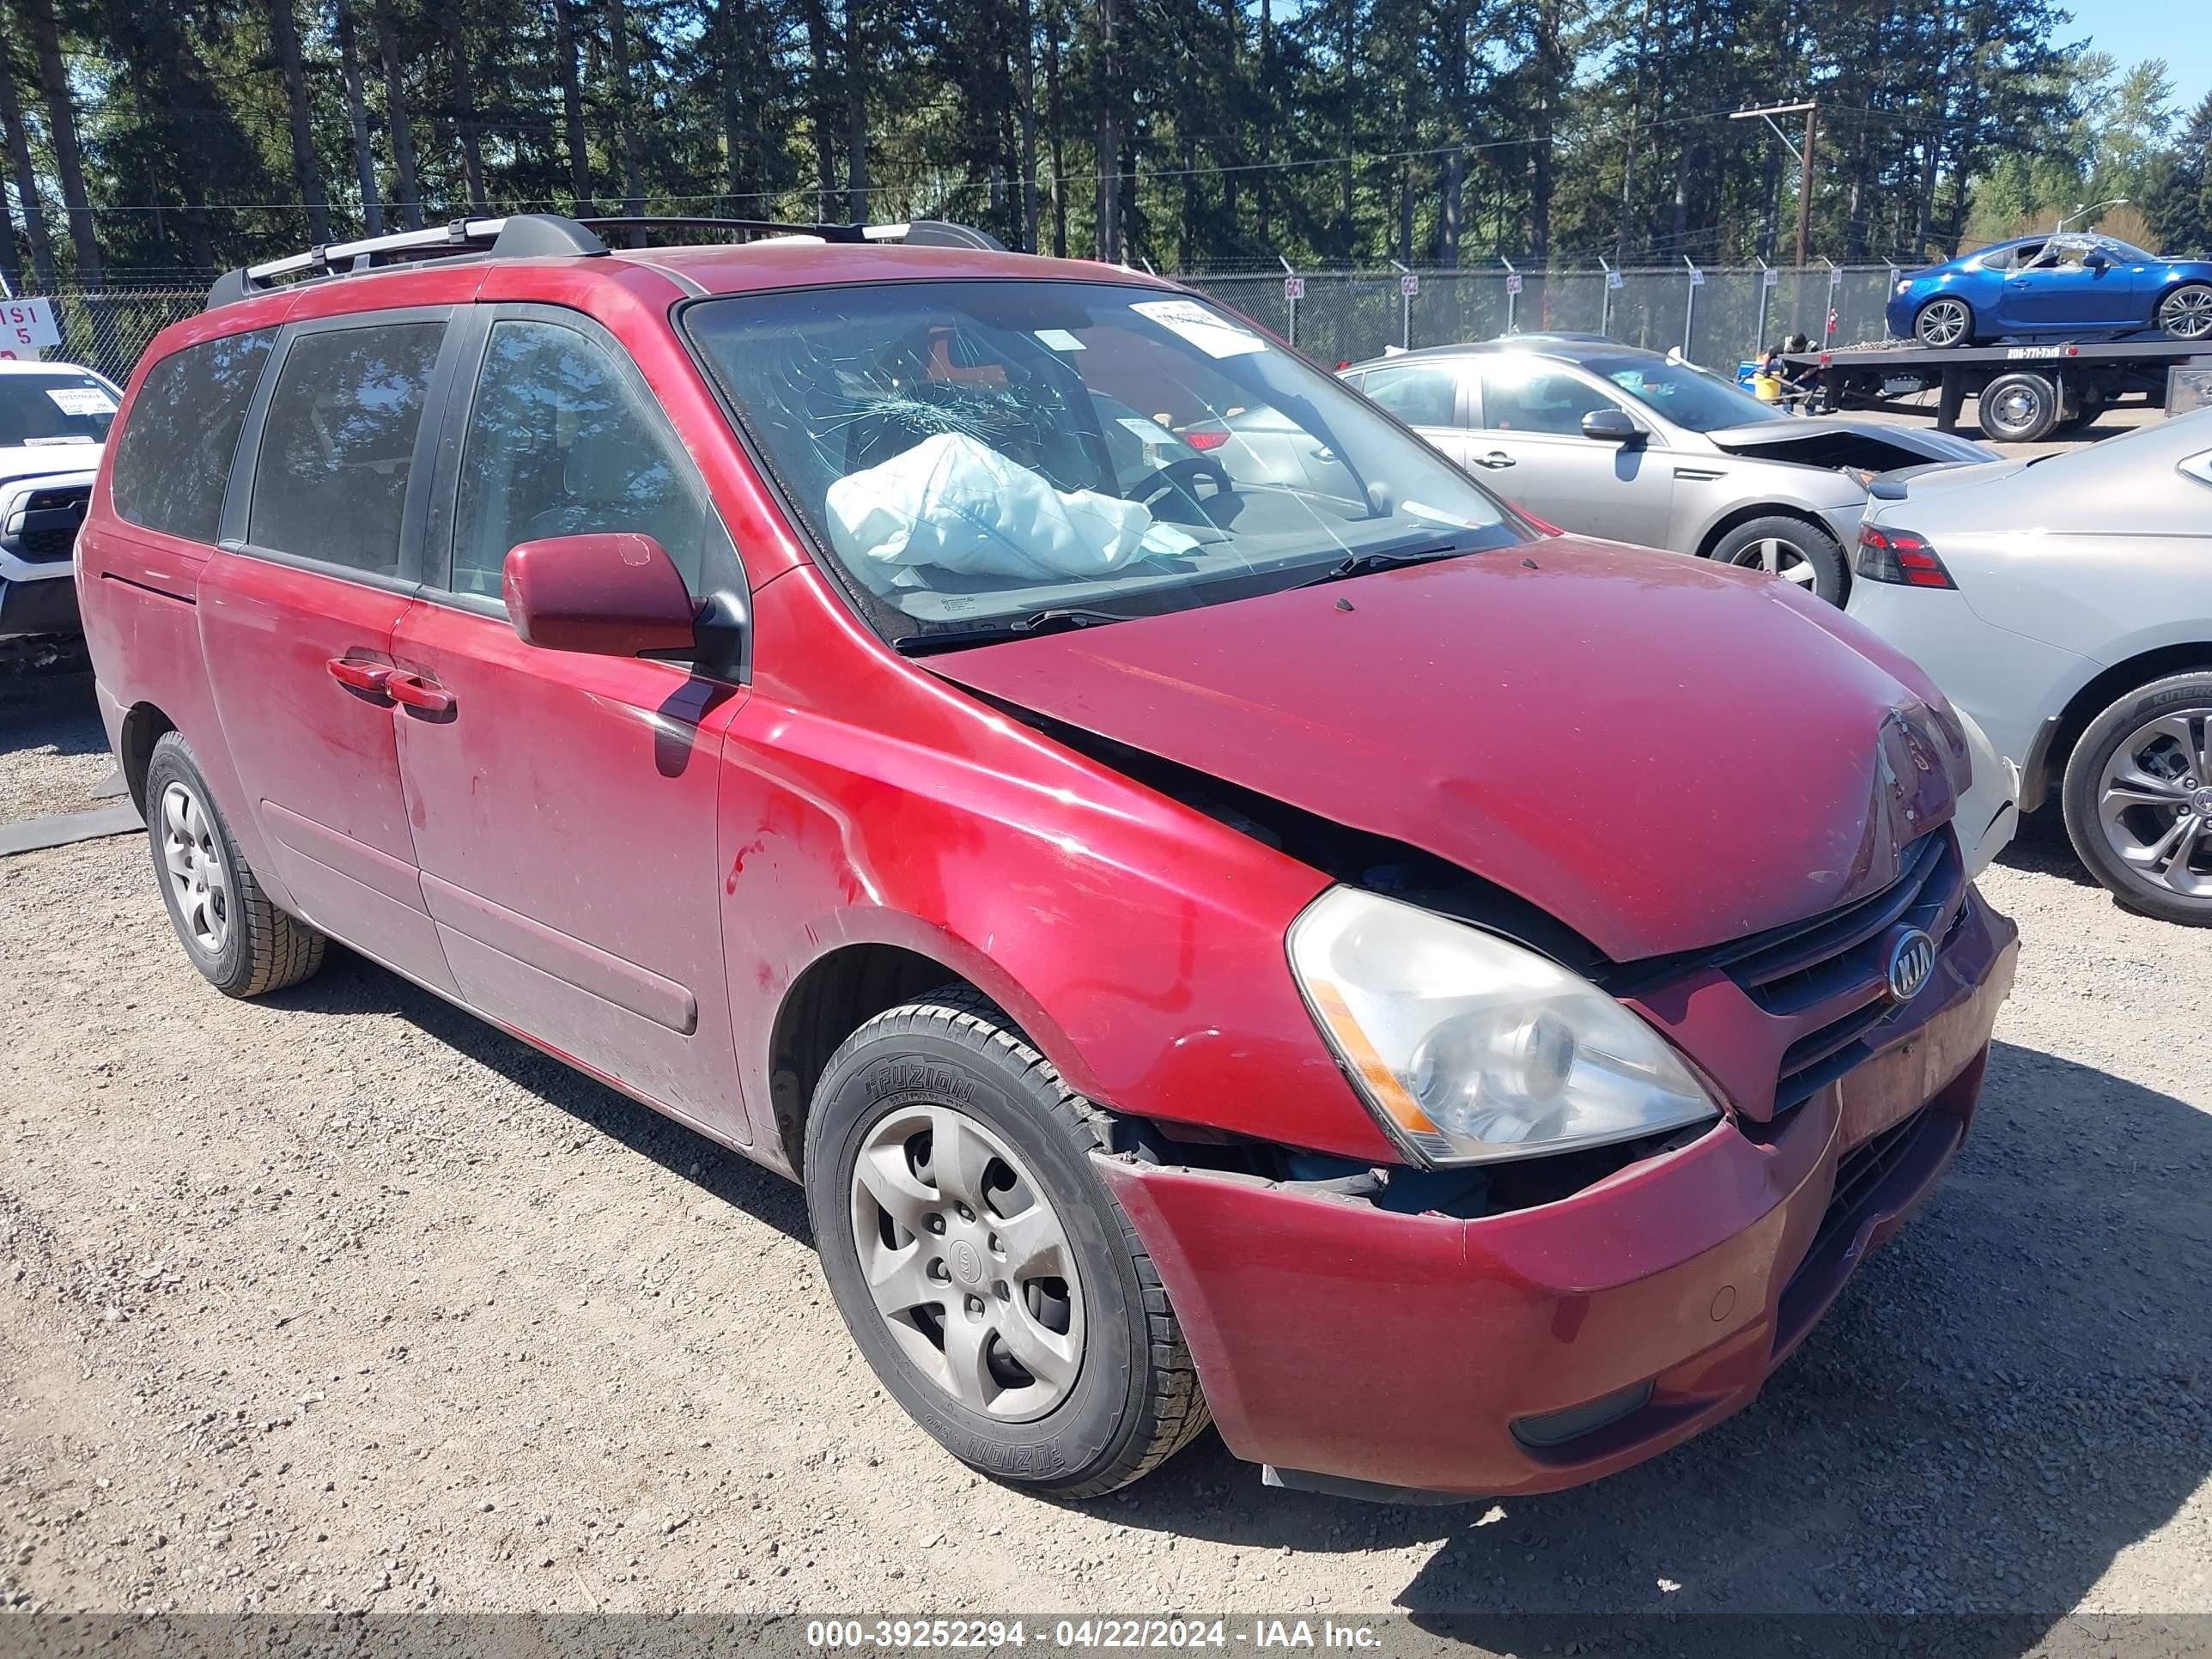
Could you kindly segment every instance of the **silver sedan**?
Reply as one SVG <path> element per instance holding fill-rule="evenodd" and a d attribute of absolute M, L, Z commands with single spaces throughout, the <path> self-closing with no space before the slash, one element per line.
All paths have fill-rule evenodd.
<path fill-rule="evenodd" d="M 1934 462 L 1973 463 L 1994 458 L 1984 446 L 1929 430 L 1867 422 L 1793 416 L 1696 366 L 1635 348 L 1557 336 L 1525 336 L 1480 344 L 1424 349 L 1351 366 L 1342 376 L 1515 504 L 1563 529 L 1765 568 L 1840 605 L 1850 589 L 1849 556 L 1872 477 L 1884 471 Z"/>
<path fill-rule="evenodd" d="M 2021 810 L 2058 800 L 2072 845 L 2094 875 L 2136 909 L 2177 921 L 2212 925 L 2212 410 L 2174 418 L 2070 453 L 1894 477 L 1882 481 L 1864 521 L 1849 614 L 1921 664 L 1959 707 L 1978 720 L 1998 750 L 2021 762 Z"/>

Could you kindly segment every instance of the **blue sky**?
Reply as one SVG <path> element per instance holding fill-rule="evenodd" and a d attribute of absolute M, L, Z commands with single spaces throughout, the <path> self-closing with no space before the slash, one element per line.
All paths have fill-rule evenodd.
<path fill-rule="evenodd" d="M 2163 58 L 2168 61 L 2175 88 L 2175 103 L 2185 113 L 2212 89 L 2212 20 L 2195 12 L 2202 0 L 2073 0 L 2074 21 L 2062 32 L 2061 38 L 2070 41 L 2086 37 L 2099 49 L 2110 52 L 2125 67 L 2150 57 Z"/>

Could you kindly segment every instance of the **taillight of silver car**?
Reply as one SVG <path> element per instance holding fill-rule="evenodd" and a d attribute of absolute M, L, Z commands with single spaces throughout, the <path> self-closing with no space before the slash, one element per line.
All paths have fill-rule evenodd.
<path fill-rule="evenodd" d="M 1854 568 L 1858 578 L 1877 581 L 1933 588 L 1955 589 L 1956 585 L 1934 549 L 1922 537 L 1904 529 L 1862 525 Z"/>

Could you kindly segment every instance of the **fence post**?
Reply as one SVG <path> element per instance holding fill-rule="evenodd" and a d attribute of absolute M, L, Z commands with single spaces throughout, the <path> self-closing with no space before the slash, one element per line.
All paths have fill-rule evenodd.
<path fill-rule="evenodd" d="M 1821 256 L 1829 270 L 1827 304 L 1823 321 L 1822 348 L 1832 345 L 1839 317 L 1838 307 L 1838 295 L 1842 280 L 1842 272 L 1831 258 Z"/>
<path fill-rule="evenodd" d="M 1413 296 L 1418 290 L 1418 279 L 1408 267 L 1394 259 L 1389 263 L 1401 274 L 1401 349 L 1410 350 L 1410 313 Z"/>
<path fill-rule="evenodd" d="M 1682 355 L 1686 360 L 1693 361 L 1692 348 L 1694 331 L 1696 296 L 1698 289 L 1702 283 L 1702 274 L 1688 255 L 1683 257 L 1687 274 L 1687 286 L 1686 298 L 1686 314 Z"/>
<path fill-rule="evenodd" d="M 1510 335 L 1516 331 L 1517 298 L 1521 285 L 1519 276 L 1511 261 L 1501 253 L 1498 257 L 1508 273 L 1506 286 L 1507 313 L 1504 329 L 1505 334 Z"/>
<path fill-rule="evenodd" d="M 1285 274 L 1285 292 L 1288 312 L 1287 343 L 1295 349 L 1297 343 L 1297 306 L 1303 286 L 1296 270 L 1284 257 L 1279 254 L 1279 261 Z"/>
<path fill-rule="evenodd" d="M 1762 257 L 1757 258 L 1759 270 L 1759 295 L 1758 320 L 1754 342 L 1755 354 L 1763 356 L 1766 349 L 1770 288 L 1767 279 L 1769 267 Z"/>
<path fill-rule="evenodd" d="M 1601 255 L 1597 258 L 1604 275 L 1601 294 L 1601 308 L 1600 333 L 1610 338 L 1610 317 L 1615 273 Z"/>

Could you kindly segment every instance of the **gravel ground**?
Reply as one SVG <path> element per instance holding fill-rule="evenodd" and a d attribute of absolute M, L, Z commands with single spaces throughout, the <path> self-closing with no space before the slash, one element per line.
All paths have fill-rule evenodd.
<path fill-rule="evenodd" d="M 2201 1289 L 2212 1215 L 2212 939 L 2125 914 L 2075 871 L 2054 825 L 2038 824 L 1984 884 L 2026 937 L 1975 1133 L 1947 1183 L 1747 1411 L 1683 1449 L 1581 1492 L 1451 1510 L 1377 1507 L 1267 1490 L 1210 1434 L 1140 1487 L 1091 1506 L 1053 1507 L 978 1481 L 911 1425 L 856 1358 L 820 1281 L 796 1189 L 342 952 L 319 980 L 261 1003 L 227 1002 L 194 977 L 166 926 L 137 836 L 0 860 L 0 1605 L 88 1610 L 988 1610 L 1619 1613 L 2014 1610 L 2043 1632 L 2072 1612 L 2212 1612 L 2212 1314 Z M 105 763 L 83 680 L 0 693 L 0 818 L 70 806 Z"/>

